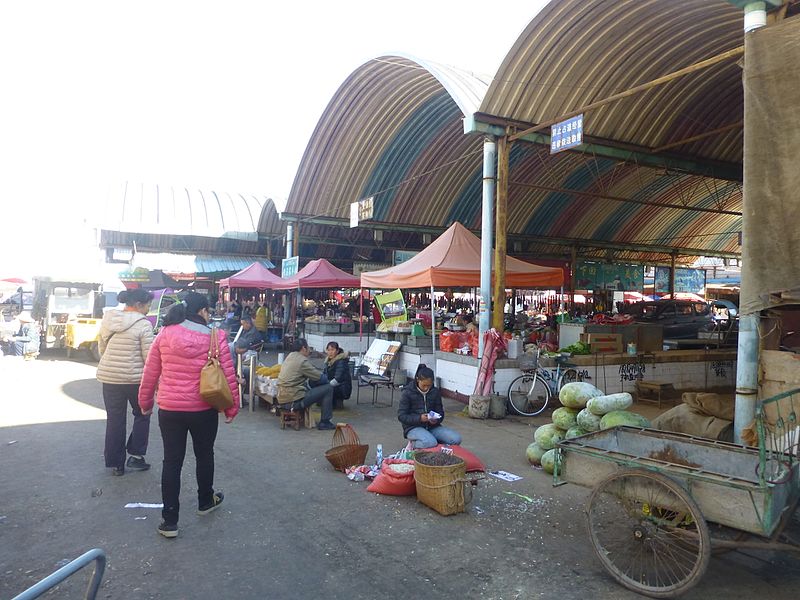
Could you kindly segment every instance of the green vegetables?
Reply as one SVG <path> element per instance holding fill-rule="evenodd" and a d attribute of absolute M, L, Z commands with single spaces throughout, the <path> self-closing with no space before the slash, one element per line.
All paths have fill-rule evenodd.
<path fill-rule="evenodd" d="M 579 341 L 559 350 L 559 352 L 567 352 L 573 355 L 586 355 L 590 354 L 590 349 L 589 344 Z"/>

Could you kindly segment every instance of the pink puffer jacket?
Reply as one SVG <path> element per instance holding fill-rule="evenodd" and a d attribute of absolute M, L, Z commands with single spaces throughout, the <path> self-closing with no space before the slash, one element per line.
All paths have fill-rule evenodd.
<path fill-rule="evenodd" d="M 152 410 L 156 389 L 159 408 L 171 411 L 196 412 L 210 409 L 209 405 L 199 396 L 199 382 L 201 369 L 207 361 L 211 330 L 207 327 L 187 320 L 179 324 L 164 327 L 156 337 L 150 349 L 144 369 L 138 397 L 139 405 L 143 412 Z M 231 389 L 235 405 L 225 411 L 226 417 L 232 418 L 238 413 L 239 401 L 238 387 L 230 351 L 224 338 L 222 336 L 219 356 L 221 365 Z"/>

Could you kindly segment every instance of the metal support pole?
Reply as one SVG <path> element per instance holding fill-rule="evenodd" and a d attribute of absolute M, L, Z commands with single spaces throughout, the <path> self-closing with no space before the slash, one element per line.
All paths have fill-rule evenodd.
<path fill-rule="evenodd" d="M 758 332 L 760 314 L 739 315 L 739 328 L 737 354 L 735 411 L 734 418 L 734 441 L 743 445 L 742 432 L 754 420 L 758 388 L 758 375 L 759 343 Z M 745 7 L 744 24 L 745 33 L 765 25 L 766 21 L 765 2 L 752 2 Z M 756 213 L 757 203 L 747 211 L 748 196 L 745 192 L 743 197 L 742 224 L 743 232 L 747 231 L 751 216 Z M 745 259 L 742 265 L 742 281 L 745 285 L 751 279 L 744 274 L 751 263 Z M 759 109 L 745 105 L 744 115 L 745 121 L 745 132 L 747 129 L 746 123 L 752 110 Z M 747 34 L 744 41 L 747 48 Z"/>
<path fill-rule="evenodd" d="M 677 256 L 674 252 L 671 256 L 670 271 L 670 275 L 669 290 L 670 298 L 675 299 L 675 295 L 676 291 L 675 289 L 676 285 L 676 260 Z"/>
<path fill-rule="evenodd" d="M 743 445 L 742 431 L 755 420 L 755 414 L 758 386 L 758 334 L 759 314 L 750 314 L 748 315 L 740 315 L 737 353 L 736 390 L 734 424 L 734 441 Z"/>
<path fill-rule="evenodd" d="M 478 306 L 479 326 L 479 356 L 483 355 L 483 341 L 485 332 L 491 328 L 491 294 L 493 231 L 494 198 L 495 186 L 496 140 L 492 137 L 485 137 L 483 148 L 483 186 L 481 228 L 481 261 L 480 298 Z"/>
<path fill-rule="evenodd" d="M 492 325 L 497 331 L 502 333 L 503 327 L 505 299 L 507 232 L 507 205 L 509 173 L 509 160 L 510 144 L 506 136 L 499 138 L 497 147 L 498 167 L 497 173 L 496 208 L 495 228 L 496 234 L 494 260 L 494 281 L 492 319 Z"/>
<path fill-rule="evenodd" d="M 294 223 L 291 222 L 287 222 L 286 235 L 286 242 L 285 255 L 287 259 L 294 256 Z M 289 325 L 291 317 L 290 293 L 284 293 L 282 305 L 284 312 L 283 323 L 285 336 L 289 331 Z"/>
<path fill-rule="evenodd" d="M 432 349 L 435 358 L 436 348 L 436 321 L 435 308 L 434 287 L 435 286 L 431 285 L 431 314 L 432 324 L 431 328 L 432 344 Z M 436 361 L 434 357 L 434 366 L 433 364 L 434 376 L 436 371 Z"/>

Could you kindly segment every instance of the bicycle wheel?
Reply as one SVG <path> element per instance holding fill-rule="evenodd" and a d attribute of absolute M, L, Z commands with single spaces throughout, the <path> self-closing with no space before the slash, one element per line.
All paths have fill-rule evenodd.
<path fill-rule="evenodd" d="M 709 530 L 696 503 L 689 494 L 674 481 L 660 474 L 642 470 L 628 469 L 614 474 L 602 481 L 593 491 L 588 502 L 587 521 L 592 545 L 603 566 L 621 585 L 638 593 L 657 598 L 672 598 L 685 592 L 695 585 L 706 571 L 711 553 Z"/>
<path fill-rule="evenodd" d="M 508 402 L 511 409 L 514 413 L 523 416 L 533 416 L 539 414 L 546 408 L 550 395 L 550 390 L 548 384 L 535 374 L 525 374 L 512 381 L 508 393 Z"/>
<path fill-rule="evenodd" d="M 561 387 L 565 384 L 575 382 L 582 381 L 577 370 L 573 368 L 568 368 L 563 371 L 560 377 L 558 383 L 558 390 L 560 391 Z"/>

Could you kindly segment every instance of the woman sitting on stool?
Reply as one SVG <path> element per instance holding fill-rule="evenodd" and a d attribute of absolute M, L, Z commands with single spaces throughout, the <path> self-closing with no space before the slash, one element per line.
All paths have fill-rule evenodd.
<path fill-rule="evenodd" d="M 434 372 L 423 364 L 420 364 L 415 375 L 414 385 L 408 386 L 403 389 L 398 411 L 398 418 L 403 426 L 404 437 L 413 442 L 413 447 L 417 449 L 430 448 L 440 443 L 448 445 L 457 445 L 461 443 L 461 435 L 457 432 L 441 425 L 444 419 L 444 412 L 440 390 L 434 386 Z M 431 411 L 439 414 L 439 418 L 432 418 L 428 415 Z"/>
<path fill-rule="evenodd" d="M 334 387 L 333 396 L 333 408 L 340 409 L 344 407 L 344 400 L 349 399 L 352 391 L 352 382 L 349 363 L 349 354 L 341 349 L 337 342 L 331 341 L 326 346 L 326 357 L 324 363 L 324 371 L 329 381 L 330 385 Z"/>

